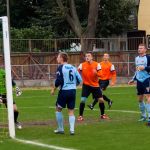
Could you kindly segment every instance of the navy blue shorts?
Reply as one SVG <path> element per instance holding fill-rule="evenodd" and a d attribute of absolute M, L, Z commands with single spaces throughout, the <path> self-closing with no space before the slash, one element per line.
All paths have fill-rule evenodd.
<path fill-rule="evenodd" d="M 67 106 L 67 108 L 70 109 L 74 109 L 75 107 L 76 92 L 76 90 L 74 89 L 70 90 L 61 90 L 59 91 L 57 99 L 56 104 L 57 107 L 66 108 L 66 104 Z"/>
<path fill-rule="evenodd" d="M 137 81 L 137 95 L 150 94 L 150 78 L 147 79 L 143 82 L 141 82 Z"/>
<path fill-rule="evenodd" d="M 103 90 L 107 90 L 105 89 L 107 88 L 109 84 L 109 80 L 99 80 L 99 84 L 101 89 Z"/>
<path fill-rule="evenodd" d="M 97 98 L 102 98 L 102 92 L 100 88 L 101 87 L 94 87 L 83 84 L 82 87 L 82 93 L 81 97 L 86 97 L 87 98 L 91 93 L 94 99 Z"/>

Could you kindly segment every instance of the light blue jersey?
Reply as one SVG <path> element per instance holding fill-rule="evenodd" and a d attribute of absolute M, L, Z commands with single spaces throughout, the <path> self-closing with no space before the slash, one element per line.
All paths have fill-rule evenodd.
<path fill-rule="evenodd" d="M 137 56 L 135 59 L 135 64 L 137 69 L 139 65 L 140 66 L 144 66 L 146 68 L 144 70 L 140 71 L 137 70 L 135 73 L 134 78 L 133 76 L 134 80 L 139 80 L 137 81 L 143 82 L 148 78 L 150 78 L 150 73 L 149 75 L 150 67 L 150 56 L 146 55 L 144 56 Z"/>
<path fill-rule="evenodd" d="M 60 65 L 57 70 L 57 75 L 55 83 L 55 87 L 61 86 L 60 87 L 60 89 L 63 90 L 67 90 L 76 89 L 76 86 L 81 83 L 82 79 L 79 73 L 75 67 L 70 64 L 62 64 L 64 65 Z"/>

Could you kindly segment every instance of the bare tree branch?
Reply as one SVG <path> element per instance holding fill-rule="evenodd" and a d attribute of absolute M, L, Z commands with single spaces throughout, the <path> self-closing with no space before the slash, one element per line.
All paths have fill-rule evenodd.
<path fill-rule="evenodd" d="M 76 24 L 79 29 L 76 30 L 80 30 L 81 33 L 82 31 L 82 29 L 81 24 L 79 20 L 79 18 L 77 14 L 76 8 L 74 0 L 69 0 L 70 4 L 70 10 L 72 17 L 74 20 Z"/>
<path fill-rule="evenodd" d="M 59 7 L 65 14 L 66 19 L 70 25 L 72 29 L 76 34 L 79 38 L 80 36 L 81 38 L 82 30 L 78 17 L 76 12 L 75 5 L 75 4 L 74 1 L 71 0 L 73 5 L 74 5 L 74 6 L 71 7 L 74 7 L 72 16 L 70 16 L 68 12 L 66 12 L 65 8 L 62 2 L 62 0 L 56 0 L 57 3 Z M 77 21 L 76 19 L 77 17 Z"/>

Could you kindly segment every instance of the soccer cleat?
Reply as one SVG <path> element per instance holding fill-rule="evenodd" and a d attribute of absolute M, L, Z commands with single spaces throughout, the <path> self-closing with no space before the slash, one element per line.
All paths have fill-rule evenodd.
<path fill-rule="evenodd" d="M 57 129 L 53 131 L 55 132 L 53 133 L 58 134 L 64 134 L 64 131 L 61 131 Z"/>
<path fill-rule="evenodd" d="M 142 116 L 141 117 L 141 118 L 137 121 L 142 122 L 146 121 L 146 117 Z"/>
<path fill-rule="evenodd" d="M 15 122 L 15 124 L 18 129 L 22 129 L 22 124 L 21 126 L 20 122 Z"/>
<path fill-rule="evenodd" d="M 150 127 L 150 121 L 148 121 L 146 125 Z"/>
<path fill-rule="evenodd" d="M 92 111 L 94 107 L 93 108 L 92 104 L 88 105 L 87 105 Z"/>
<path fill-rule="evenodd" d="M 70 131 L 70 135 L 74 135 L 75 134 L 74 131 Z"/>
<path fill-rule="evenodd" d="M 77 120 L 79 121 L 83 121 L 84 120 L 83 116 L 79 116 Z"/>
<path fill-rule="evenodd" d="M 108 103 L 109 110 L 111 108 L 113 101 L 110 100 Z"/>
<path fill-rule="evenodd" d="M 105 114 L 103 114 L 103 116 L 102 114 L 100 118 L 103 119 L 111 119 Z"/>
<path fill-rule="evenodd" d="M 147 126 L 149 126 L 150 128 L 150 118 L 148 118 Z"/>

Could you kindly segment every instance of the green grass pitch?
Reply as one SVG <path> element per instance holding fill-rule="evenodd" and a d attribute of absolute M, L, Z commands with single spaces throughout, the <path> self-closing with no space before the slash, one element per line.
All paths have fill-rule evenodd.
<path fill-rule="evenodd" d="M 110 115 L 111 120 L 103 120 L 103 121 L 99 119 L 99 110 L 97 104 L 94 110 L 89 110 L 87 106 L 84 115 L 85 120 L 81 123 L 76 122 L 75 135 L 70 137 L 69 130 L 67 110 L 65 108 L 63 111 L 65 122 L 65 135 L 57 135 L 53 133 L 53 130 L 56 129 L 55 112 L 55 102 L 57 97 L 57 93 L 53 96 L 50 95 L 50 91 L 46 89 L 36 90 L 23 90 L 23 94 L 19 97 L 15 97 L 15 100 L 18 106 L 20 113 L 19 119 L 23 126 L 23 130 L 16 130 L 16 136 L 17 138 L 40 143 L 62 147 L 83 150 L 99 150 L 97 149 L 106 150 L 119 150 L 123 149 L 130 150 L 148 150 L 150 146 L 150 127 L 148 127 L 143 123 L 138 122 L 140 115 L 138 108 L 138 106 L 135 87 L 116 87 L 112 88 L 108 88 L 104 93 L 113 100 L 113 104 L 111 109 L 109 111 L 107 103 L 105 103 L 106 107 L 106 114 Z M 11 139 L 7 137 L 0 139 L 0 149 L 3 150 L 9 149 L 14 150 L 43 150 L 47 148 L 26 144 L 21 143 Z M 77 92 L 77 98 L 75 114 L 78 116 L 78 109 L 80 101 L 81 90 L 79 89 Z M 93 101 L 90 96 L 87 101 L 86 105 Z"/>

